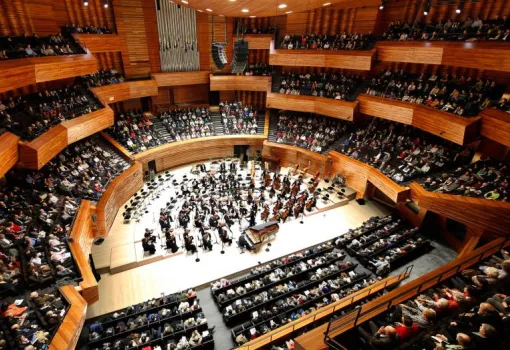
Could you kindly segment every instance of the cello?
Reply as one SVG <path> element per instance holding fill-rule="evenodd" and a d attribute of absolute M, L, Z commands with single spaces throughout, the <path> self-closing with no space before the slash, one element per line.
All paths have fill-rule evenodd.
<path fill-rule="evenodd" d="M 267 219 L 269 215 L 269 207 L 266 205 L 265 205 L 263 210 L 261 214 L 261 218 L 263 221 L 267 221 Z"/>

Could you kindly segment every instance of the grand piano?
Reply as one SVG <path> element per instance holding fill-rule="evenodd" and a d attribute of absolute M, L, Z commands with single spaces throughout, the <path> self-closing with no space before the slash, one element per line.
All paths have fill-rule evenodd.
<path fill-rule="evenodd" d="M 269 221 L 271 222 L 264 223 L 254 226 L 250 227 L 245 230 L 247 244 L 249 245 L 251 251 L 258 252 L 264 243 L 270 242 L 275 236 L 279 229 L 278 221 Z"/>

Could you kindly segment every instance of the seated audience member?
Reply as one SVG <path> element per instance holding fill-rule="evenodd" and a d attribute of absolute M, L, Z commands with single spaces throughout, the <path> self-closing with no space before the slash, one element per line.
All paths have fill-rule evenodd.
<path fill-rule="evenodd" d="M 148 252 L 150 255 L 154 255 L 156 251 L 156 248 L 152 240 L 145 238 L 143 238 L 142 241 L 142 245 L 144 252 Z"/>
<path fill-rule="evenodd" d="M 221 114 L 224 134 L 257 134 L 258 128 L 257 120 L 258 116 L 258 111 L 251 106 L 243 106 L 242 102 L 221 102 L 219 106 Z"/>
<path fill-rule="evenodd" d="M 389 326 L 377 328 L 377 327 L 373 322 L 369 322 L 371 333 L 366 332 L 361 326 L 358 329 L 363 338 L 375 349 L 388 349 L 388 350 L 396 348 L 398 346 L 399 342 L 398 336 L 394 327 Z"/>
<path fill-rule="evenodd" d="M 98 72 L 77 78 L 81 81 L 82 85 L 89 89 L 91 88 L 122 83 L 125 79 L 122 74 L 121 74 L 115 69 L 102 69 L 98 71 Z"/>
<path fill-rule="evenodd" d="M 307 34 L 299 35 L 293 35 L 285 34 L 282 41 L 281 40 L 280 48 L 284 49 L 317 50 L 367 50 L 372 48 L 374 42 L 372 34 L 369 32 L 368 34 L 350 33 L 343 32 L 342 34 L 330 35 Z"/>
<path fill-rule="evenodd" d="M 205 108 L 196 108 L 194 109 L 185 109 L 162 112 L 158 117 L 163 123 L 166 129 L 174 141 L 179 141 L 203 137 L 214 136 L 215 134 L 213 123 L 211 119 L 210 110 Z"/>
<path fill-rule="evenodd" d="M 272 74 L 272 66 L 265 64 L 261 62 L 256 62 L 258 63 L 247 65 L 243 73 L 243 75 L 250 76 L 271 76 Z"/>

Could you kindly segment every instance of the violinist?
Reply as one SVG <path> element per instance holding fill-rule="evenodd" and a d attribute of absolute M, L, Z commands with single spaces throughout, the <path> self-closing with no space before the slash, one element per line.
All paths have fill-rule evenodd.
<path fill-rule="evenodd" d="M 189 229 L 186 229 L 183 235 L 184 240 L 185 244 L 185 247 L 187 251 L 193 253 L 191 254 L 195 254 L 197 251 L 196 245 L 193 243 L 194 239 L 194 237 L 189 234 Z"/>

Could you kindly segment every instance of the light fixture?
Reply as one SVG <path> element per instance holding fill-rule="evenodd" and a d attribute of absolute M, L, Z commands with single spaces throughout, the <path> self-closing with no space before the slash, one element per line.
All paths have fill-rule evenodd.
<path fill-rule="evenodd" d="M 238 0 L 228 0 L 231 2 L 236 2 Z"/>
<path fill-rule="evenodd" d="M 293 12 L 291 11 L 287 11 L 286 14 L 291 14 Z"/>
<path fill-rule="evenodd" d="M 379 8 L 381 10 L 385 9 L 384 8 L 384 6 L 386 2 L 386 0 L 382 0 L 380 5 Z"/>
<path fill-rule="evenodd" d="M 241 12 L 246 13 L 250 12 L 249 11 L 249 9 L 242 9 Z"/>
<path fill-rule="evenodd" d="M 83 3 L 84 6 L 88 6 L 89 4 L 90 3 L 86 0 L 84 0 Z"/>
<path fill-rule="evenodd" d="M 456 13 L 459 14 L 461 13 L 464 5 L 464 1 L 460 1 L 456 9 Z"/>
<path fill-rule="evenodd" d="M 104 8 L 108 8 L 109 6 L 108 1 L 106 0 L 104 0 L 103 3 Z"/>
<path fill-rule="evenodd" d="M 204 12 L 202 10 L 199 9 L 196 11 L 200 12 Z"/>
<path fill-rule="evenodd" d="M 287 5 L 285 4 L 280 4 L 278 7 L 281 9 L 283 9 L 287 7 Z"/>
<path fill-rule="evenodd" d="M 426 16 L 429 14 L 430 10 L 430 5 L 431 7 L 430 0 L 426 0 L 428 1 L 426 2 L 423 14 Z"/>
<path fill-rule="evenodd" d="M 188 1 L 184 0 L 181 0 L 182 3 L 187 4 L 188 4 Z"/>
<path fill-rule="evenodd" d="M 328 3 L 324 3 L 323 6 L 327 6 L 331 5 L 331 4 L 329 1 Z"/>
<path fill-rule="evenodd" d="M 206 11 L 211 12 L 214 10 L 207 8 Z"/>
<path fill-rule="evenodd" d="M 252 18 L 256 18 L 258 16 L 252 15 L 248 17 Z"/>

